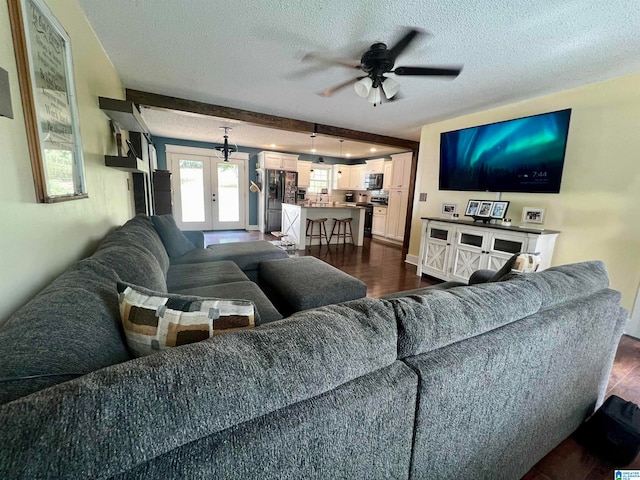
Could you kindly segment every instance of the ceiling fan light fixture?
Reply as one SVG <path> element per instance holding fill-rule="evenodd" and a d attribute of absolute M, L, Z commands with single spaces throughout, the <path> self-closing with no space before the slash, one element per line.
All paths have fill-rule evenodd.
<path fill-rule="evenodd" d="M 382 89 L 387 99 L 391 99 L 399 91 L 400 85 L 398 82 L 391 78 L 385 78 L 382 84 Z"/>
<path fill-rule="evenodd" d="M 368 96 L 366 97 L 367 101 L 375 106 L 381 103 L 381 89 L 378 87 L 374 88 L 372 88 Z"/>
<path fill-rule="evenodd" d="M 354 87 L 357 95 L 363 98 L 367 98 L 372 90 L 373 80 L 367 76 L 355 82 Z"/>

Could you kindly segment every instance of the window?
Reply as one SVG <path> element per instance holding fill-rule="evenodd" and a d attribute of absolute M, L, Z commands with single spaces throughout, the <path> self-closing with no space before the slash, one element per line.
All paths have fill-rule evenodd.
<path fill-rule="evenodd" d="M 323 188 L 328 190 L 326 191 L 330 191 L 331 172 L 330 168 L 314 166 L 310 176 L 310 181 L 309 186 L 307 190 L 308 193 L 320 194 Z"/>

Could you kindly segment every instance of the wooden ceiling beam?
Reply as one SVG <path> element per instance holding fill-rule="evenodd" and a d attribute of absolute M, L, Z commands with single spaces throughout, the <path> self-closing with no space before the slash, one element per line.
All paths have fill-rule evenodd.
<path fill-rule="evenodd" d="M 126 88 L 126 99 L 138 105 L 154 108 L 160 108 L 187 112 L 236 120 L 255 125 L 289 131 L 308 134 L 314 131 L 318 134 L 336 137 L 364 143 L 370 143 L 417 151 L 419 146 L 419 142 L 327 125 L 320 124 L 294 119 L 228 107 L 136 90 Z"/>

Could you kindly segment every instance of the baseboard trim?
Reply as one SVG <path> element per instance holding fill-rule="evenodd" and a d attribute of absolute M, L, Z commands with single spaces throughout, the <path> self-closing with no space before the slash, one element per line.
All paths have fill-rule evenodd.
<path fill-rule="evenodd" d="M 406 256 L 405 263 L 411 264 L 412 265 L 417 266 L 419 261 L 419 257 L 414 255 L 409 255 L 408 253 Z"/>
<path fill-rule="evenodd" d="M 259 226 L 257 225 L 248 225 L 246 228 L 247 231 L 259 231 Z"/>

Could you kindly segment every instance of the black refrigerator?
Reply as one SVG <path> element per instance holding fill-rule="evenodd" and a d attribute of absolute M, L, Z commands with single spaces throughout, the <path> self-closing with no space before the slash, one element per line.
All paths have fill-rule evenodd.
<path fill-rule="evenodd" d="M 266 170 L 265 175 L 265 187 L 263 190 L 265 205 L 265 219 L 264 217 L 265 232 L 281 231 L 282 203 L 297 204 L 297 185 L 298 173 L 294 172 L 278 170 Z"/>

